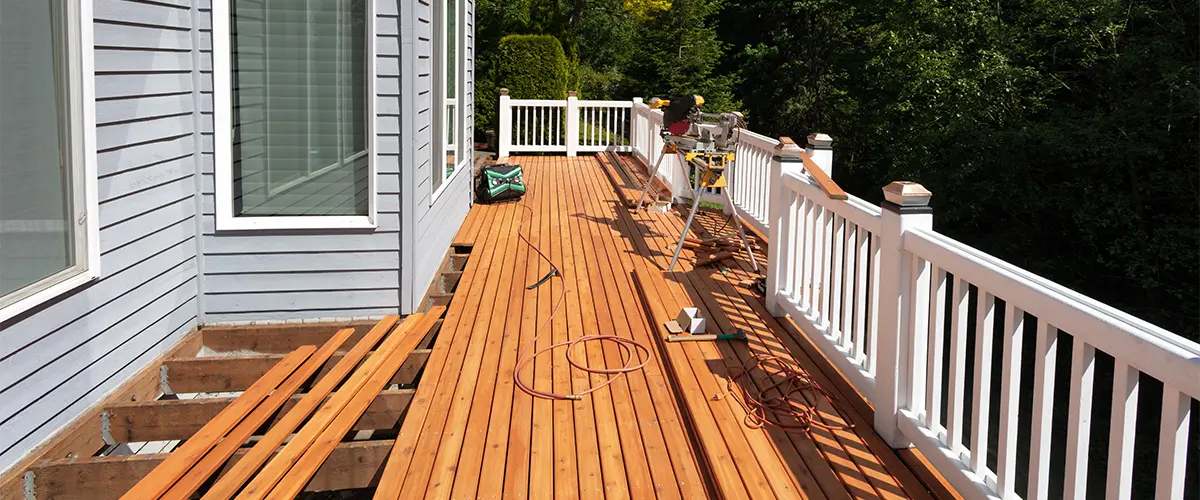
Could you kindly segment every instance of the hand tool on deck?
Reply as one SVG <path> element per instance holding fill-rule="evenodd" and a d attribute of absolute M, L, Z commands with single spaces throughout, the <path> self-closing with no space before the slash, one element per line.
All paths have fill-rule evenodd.
<path fill-rule="evenodd" d="M 749 337 L 739 328 L 736 333 L 730 334 L 718 334 L 682 335 L 668 335 L 667 342 L 707 341 L 718 341 L 722 340 L 737 341 L 747 341 Z"/>
<path fill-rule="evenodd" d="M 735 166 L 736 133 L 747 125 L 742 113 L 705 113 L 699 109 L 704 103 L 703 97 L 693 95 L 672 98 L 668 100 L 653 98 L 649 104 L 651 109 L 664 109 L 663 125 L 660 135 L 664 143 L 662 151 L 645 181 L 635 212 L 640 212 L 665 157 L 673 154 L 678 155 L 680 168 L 685 178 L 689 178 L 688 165 L 693 169 L 692 207 L 667 271 L 672 271 L 683 248 L 706 188 L 720 188 L 726 204 L 732 208 L 732 201 L 728 192 L 725 172 Z M 742 245 L 745 249 L 755 271 L 759 270 L 756 259 L 739 217 L 732 217 Z"/>

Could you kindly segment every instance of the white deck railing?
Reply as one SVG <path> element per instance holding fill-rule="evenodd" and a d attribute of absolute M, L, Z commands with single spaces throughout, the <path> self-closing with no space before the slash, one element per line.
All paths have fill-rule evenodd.
<path fill-rule="evenodd" d="M 884 209 L 852 196 L 844 200 L 832 199 L 804 167 L 804 155 L 832 176 L 832 151 L 827 137 L 813 134 L 807 152 L 790 143 L 743 130 L 727 188 L 735 210 L 743 220 L 769 236 L 766 304 L 774 315 L 790 317 L 873 405 L 875 430 L 893 447 L 916 447 L 964 498 L 1049 498 L 1051 481 L 1061 481 L 1064 499 L 1085 497 L 1089 464 L 1106 464 L 1103 497 L 1124 499 L 1133 496 L 1133 456 L 1141 374 L 1164 384 L 1155 443 L 1137 443 L 1157 450 L 1156 468 L 1153 497 L 1163 499 L 1182 499 L 1193 400 L 1200 399 L 1200 345 L 935 232 L 927 194 L 919 185 L 896 183 L 886 188 Z M 510 138 L 549 126 L 535 120 L 515 121 L 523 108 L 553 106 L 532 101 L 507 101 L 501 97 L 501 155 L 514 151 L 631 151 L 653 165 L 661 153 L 662 112 L 649 109 L 641 100 L 576 104 L 577 109 L 606 109 L 614 119 L 581 119 L 602 129 L 599 142 L 571 142 L 578 132 L 566 132 L 566 144 L 517 143 Z M 687 181 L 671 156 L 658 174 L 677 196 L 690 192 Z M 1108 449 L 1091 452 L 1092 418 L 1108 420 Z M 1054 403 L 1057 369 L 1069 370 L 1069 401 Z M 1064 471 L 1053 473 L 1050 446 L 1057 441 L 1067 448 Z M 1097 375 L 1097 352 L 1113 357 L 1112 383 Z M 1071 337 L 1071 364 L 1060 368 L 1057 358 L 1060 338 Z M 1018 452 L 1018 425 L 1032 427 L 1028 454 Z M 1110 409 L 1092 412 L 1094 394 L 1112 391 Z M 1066 416 L 1066 436 L 1051 435 L 1052 421 Z M 1034 342 L 1033 360 L 1022 360 L 1023 343 Z M 1032 380 L 1022 380 L 1022 364 L 1032 361 Z M 1033 402 L 1031 414 L 1020 413 L 1022 399 Z M 997 450 L 988 450 L 991 432 L 999 435 Z M 1028 491 L 1017 491 L 1018 477 L 1027 478 Z M 995 388 L 1000 391 L 998 408 L 990 407 Z M 1001 352 L 993 352 L 998 335 Z M 563 110 L 571 101 L 556 101 Z"/>

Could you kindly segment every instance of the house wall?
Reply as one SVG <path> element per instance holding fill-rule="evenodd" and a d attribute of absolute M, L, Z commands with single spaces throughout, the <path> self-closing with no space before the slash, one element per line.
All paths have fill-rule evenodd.
<path fill-rule="evenodd" d="M 198 23 L 189 0 L 161 0 L 155 4 L 111 0 L 94 0 L 95 79 L 100 213 L 101 279 L 0 324 L 0 470 L 6 469 L 34 447 L 145 366 L 196 326 L 199 312 L 196 201 L 196 116 L 192 28 Z"/>
<path fill-rule="evenodd" d="M 433 41 L 433 9 L 430 3 L 418 1 L 402 1 L 401 23 L 406 28 L 401 35 L 403 68 L 413 68 L 415 75 L 402 81 L 401 102 L 401 125 L 403 143 L 412 145 L 411 150 L 402 155 L 403 185 L 405 189 L 402 199 L 406 201 L 404 226 L 414 228 L 403 235 L 403 281 L 412 285 L 404 288 L 402 298 L 409 311 L 414 310 L 437 273 L 447 250 L 470 209 L 472 201 L 472 175 L 470 166 L 457 170 L 443 191 L 434 199 L 431 181 L 434 170 L 433 156 L 434 151 L 432 127 Z M 468 83 L 459 102 L 466 106 L 468 128 L 466 138 L 473 139 L 474 59 L 475 1 L 467 0 L 466 37 L 463 47 L 467 55 L 466 68 Z"/>
<path fill-rule="evenodd" d="M 202 23 L 200 53 L 201 65 L 202 157 L 202 183 L 203 321 L 207 323 L 354 317 L 378 317 L 401 310 L 401 181 L 399 156 L 402 150 L 397 120 L 400 83 L 403 70 L 398 57 L 398 3 L 417 0 L 376 0 L 374 20 L 377 76 L 375 81 L 377 200 L 377 229 L 366 231 L 327 230 L 220 232 L 215 231 L 213 153 L 211 0 L 200 0 Z"/>
<path fill-rule="evenodd" d="M 431 201 L 430 61 L 431 47 L 430 6 L 422 0 L 375 0 L 375 116 L 378 228 L 368 231 L 294 231 L 216 232 L 214 219 L 212 26 L 211 0 L 94 0 L 95 77 L 100 211 L 101 278 L 0 324 L 0 472 L 115 389 L 201 323 L 379 316 L 413 311 L 470 207 L 470 174 L 457 175 L 437 200 Z M 468 106 L 473 102 L 473 83 L 463 97 Z M 473 60 L 473 42 L 466 45 Z"/>

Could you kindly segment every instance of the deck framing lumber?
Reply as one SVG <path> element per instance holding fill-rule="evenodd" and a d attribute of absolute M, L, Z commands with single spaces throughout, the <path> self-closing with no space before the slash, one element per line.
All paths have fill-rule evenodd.
<path fill-rule="evenodd" d="M 253 499 L 264 498 L 281 478 L 292 468 L 310 446 L 317 440 L 321 433 L 338 415 L 354 397 L 359 389 L 364 386 L 382 363 L 391 355 L 410 331 L 414 324 L 425 316 L 421 312 L 409 316 L 394 329 L 383 341 L 379 349 L 351 374 L 343 386 L 326 402 L 285 446 L 282 450 L 271 459 L 246 486 L 238 498 Z"/>
<path fill-rule="evenodd" d="M 120 498 L 128 500 L 158 498 L 162 495 L 249 413 L 307 359 L 316 350 L 316 346 L 302 346 L 286 357 L 270 370 L 206 425 L 124 495 Z"/>
<path fill-rule="evenodd" d="M 150 454 L 107 457 L 90 457 L 74 460 L 61 460 L 41 462 L 30 469 L 39 498 L 52 498 L 56 500 L 93 500 L 108 497 L 109 493 L 129 490 L 134 484 L 163 462 L 169 454 Z M 306 487 L 306 491 L 321 491 L 366 488 L 374 484 L 388 452 L 392 448 L 393 440 L 372 440 L 339 444 Z M 221 477 L 245 457 L 247 450 L 241 448 L 236 453 L 217 475 Z"/>
<path fill-rule="evenodd" d="M 85 411 L 78 417 L 29 453 L 25 458 L 13 466 L 0 477 L 0 498 L 23 498 L 24 473 L 41 461 L 68 460 L 92 456 L 106 445 L 102 432 L 102 413 L 106 406 L 119 403 L 156 400 L 162 393 L 159 365 L 166 359 L 194 356 L 202 347 L 201 329 L 193 329 L 163 354 L 140 370 L 109 395 Z"/>
<path fill-rule="evenodd" d="M 125 403 L 108 406 L 110 432 L 114 440 L 121 443 L 164 441 L 188 439 L 205 424 L 233 401 L 235 397 L 220 397 Z M 414 389 L 383 390 L 351 430 L 391 429 L 402 415 L 415 393 Z M 283 405 L 264 425 L 265 429 L 274 428 L 307 394 L 293 394 Z"/>
<path fill-rule="evenodd" d="M 386 385 L 410 353 L 424 337 L 445 310 L 439 306 L 433 308 L 422 318 L 415 321 L 407 331 L 394 333 L 402 336 L 399 343 L 388 352 L 366 382 L 356 391 L 351 399 L 307 449 L 297 462 L 275 486 L 270 495 L 274 498 L 293 498 L 303 490 L 304 486 L 315 474 L 353 425 Z"/>
<path fill-rule="evenodd" d="M 394 315 L 385 317 L 372 327 L 346 356 L 341 359 L 293 408 L 289 410 L 245 456 L 243 460 L 215 483 L 204 495 L 205 499 L 222 499 L 231 498 L 262 465 L 272 458 L 278 448 L 318 407 L 324 408 L 331 403 L 326 398 L 350 373 L 359 363 L 395 325 L 400 317 Z"/>
<path fill-rule="evenodd" d="M 184 359 L 172 359 L 164 361 L 165 375 L 169 386 L 177 393 L 215 393 L 243 391 L 284 356 L 276 354 L 263 354 L 263 355 L 203 357 Z M 392 384 L 411 385 L 429 357 L 429 352 L 426 348 L 413 352 L 392 380 Z M 331 357 L 331 363 L 321 369 L 316 376 L 318 380 L 330 371 L 345 354 L 338 352 Z"/>
<path fill-rule="evenodd" d="M 240 422 L 198 462 L 189 470 L 164 494 L 163 498 L 186 500 L 207 481 L 270 417 L 309 379 L 321 368 L 330 357 L 354 332 L 352 328 L 338 331 L 249 414 Z M 220 413 L 225 413 L 237 400 Z"/>

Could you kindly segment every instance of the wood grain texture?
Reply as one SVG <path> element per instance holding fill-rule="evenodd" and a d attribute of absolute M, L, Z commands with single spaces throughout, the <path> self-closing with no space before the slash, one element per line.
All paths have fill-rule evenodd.
<path fill-rule="evenodd" d="M 120 498 L 127 500 L 159 498 L 233 428 L 294 371 L 317 349 L 313 346 L 303 346 L 281 361 L 265 375 L 179 448 L 124 495 Z"/>
<path fill-rule="evenodd" d="M 380 320 L 331 371 L 327 374 L 291 409 L 267 433 L 247 454 L 243 460 L 227 474 L 216 482 L 205 494 L 205 499 L 218 499 L 231 498 L 272 455 L 276 450 L 319 406 L 323 408 L 331 404 L 326 398 L 359 363 L 393 327 L 400 317 L 392 315 Z"/>
<path fill-rule="evenodd" d="M 630 214 L 625 207 L 629 193 L 637 194 L 636 177 L 594 158 L 513 157 L 524 168 L 529 192 L 521 203 L 474 207 L 455 241 L 474 245 L 429 361 L 376 493 L 376 498 L 471 497 L 604 496 L 614 498 L 899 498 L 926 496 L 923 486 L 857 415 L 841 417 L 822 399 L 806 400 L 832 421 L 849 417 L 858 427 L 847 431 L 821 430 L 802 436 L 746 426 L 745 411 L 730 398 L 712 399 L 725 391 L 727 375 L 756 353 L 793 357 L 827 385 L 832 385 L 749 289 L 736 284 L 751 279 L 744 256 L 734 255 L 719 261 L 732 268 L 729 276 L 687 264 L 679 273 L 661 274 L 683 224 L 675 214 Z M 511 383 L 518 352 L 541 330 L 540 347 L 594 333 L 627 336 L 652 347 L 652 363 L 579 401 L 549 401 L 530 397 Z M 684 306 L 698 306 L 719 329 L 743 328 L 755 338 L 751 345 L 659 345 L 662 324 Z M 608 379 L 571 368 L 561 347 L 532 361 L 521 374 L 539 389 L 571 395 Z M 616 368 L 624 363 L 623 353 L 616 346 L 589 343 L 575 347 L 574 359 L 589 366 Z M 526 236 L 564 274 L 531 291 L 522 287 L 544 275 L 551 266 L 515 235 Z M 634 270 L 648 277 L 650 313 L 638 298 Z M 566 294 L 558 314 L 551 314 L 564 290 Z M 704 220 L 722 222 L 713 213 Z M 710 236 L 701 227 L 696 238 Z M 764 254 L 765 241 L 755 251 Z"/>
<path fill-rule="evenodd" d="M 240 422 L 198 462 L 179 479 L 161 498 L 184 500 L 188 498 L 221 467 L 230 456 L 235 452 L 308 380 L 353 333 L 355 329 L 343 329 L 334 335 L 319 349 L 314 353 L 249 414 Z M 237 402 L 236 398 L 233 403 L 220 413 L 213 420 L 217 419 Z M 203 427 L 197 434 L 204 431 Z"/>

